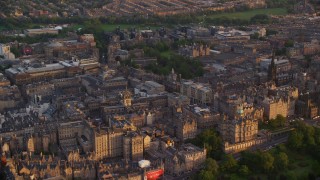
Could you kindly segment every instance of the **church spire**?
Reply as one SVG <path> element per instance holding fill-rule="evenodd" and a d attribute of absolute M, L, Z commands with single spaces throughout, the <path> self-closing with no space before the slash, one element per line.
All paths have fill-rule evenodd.
<path fill-rule="evenodd" d="M 275 51 L 273 50 L 272 54 L 272 58 L 271 63 L 269 67 L 268 77 L 270 81 L 276 82 L 276 74 L 275 59 Z"/>

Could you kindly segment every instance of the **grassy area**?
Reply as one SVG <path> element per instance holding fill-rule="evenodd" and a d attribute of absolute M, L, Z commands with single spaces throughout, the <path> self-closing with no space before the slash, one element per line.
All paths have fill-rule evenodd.
<path fill-rule="evenodd" d="M 5 28 L 7 27 L 1 26 L 0 27 L 0 31 L 7 29 Z"/>
<path fill-rule="evenodd" d="M 83 25 L 77 24 L 70 27 L 72 28 L 70 29 L 77 30 L 80 28 L 83 28 L 85 26 Z"/>
<path fill-rule="evenodd" d="M 173 54 L 174 53 L 170 50 L 166 51 L 164 51 L 160 53 L 162 57 L 166 58 L 170 58 Z"/>
<path fill-rule="evenodd" d="M 292 176 L 297 178 L 298 179 L 305 179 L 307 178 L 309 173 L 313 171 L 312 168 L 313 164 L 317 161 L 313 159 L 313 158 L 306 154 L 302 154 L 291 150 L 287 148 L 286 147 L 284 151 L 287 155 L 289 160 L 289 165 L 287 170 L 282 173 L 286 174 L 290 174 Z M 279 146 L 277 148 L 269 150 L 270 153 L 272 154 L 276 154 L 278 150 Z M 283 148 L 283 145 L 279 145 L 282 146 Z"/>
<path fill-rule="evenodd" d="M 125 24 L 102 24 L 101 27 L 103 30 L 108 31 L 114 31 L 119 25 L 121 29 L 128 29 L 132 27 L 133 27 L 133 25 Z"/>
<path fill-rule="evenodd" d="M 317 173 L 314 168 L 315 168 L 315 164 L 318 168 L 317 161 L 307 154 L 294 151 L 290 149 L 283 144 L 282 144 L 268 151 L 275 158 L 276 158 L 278 153 L 283 152 L 288 156 L 288 165 L 287 169 L 280 172 L 277 172 L 275 179 L 280 179 L 281 175 L 283 176 L 283 175 L 290 179 L 308 179 L 309 173 Z M 232 180 L 245 179 L 256 179 L 267 180 L 270 174 L 266 173 L 262 173 L 256 172 L 254 170 L 248 176 L 244 177 L 237 172 L 232 173 L 226 176 L 227 178 Z"/>
<path fill-rule="evenodd" d="M 224 17 L 232 19 L 238 19 L 249 20 L 254 16 L 258 14 L 275 15 L 285 15 L 287 14 L 287 10 L 284 8 L 270 8 L 266 9 L 257 9 L 241 12 L 227 13 L 215 14 L 207 16 L 207 17 L 212 18 L 220 18 Z M 198 18 L 203 18 L 202 16 Z"/>
<path fill-rule="evenodd" d="M 289 158 L 289 167 L 287 171 L 287 172 L 291 174 L 299 179 L 303 179 L 307 177 L 309 172 L 312 172 L 312 164 L 313 164 L 315 160 L 310 157 L 309 156 L 304 154 L 304 155 L 299 154 L 299 153 L 288 150 L 287 153 L 287 154 Z"/>

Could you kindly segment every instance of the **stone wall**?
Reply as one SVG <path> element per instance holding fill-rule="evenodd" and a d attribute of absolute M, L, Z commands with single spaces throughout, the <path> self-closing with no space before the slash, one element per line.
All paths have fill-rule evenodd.
<path fill-rule="evenodd" d="M 232 144 L 227 143 L 229 142 L 225 142 L 224 146 L 223 149 L 224 147 L 224 152 L 228 154 L 233 153 L 241 152 L 241 151 L 251 148 L 251 147 L 259 145 L 264 143 L 267 142 L 267 138 L 259 138 L 257 139 L 256 139 L 240 143 Z"/>

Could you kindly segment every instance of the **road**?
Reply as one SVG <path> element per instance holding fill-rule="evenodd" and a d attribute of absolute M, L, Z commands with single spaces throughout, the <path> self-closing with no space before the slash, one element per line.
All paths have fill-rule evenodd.
<path fill-rule="evenodd" d="M 318 119 L 306 120 L 304 121 L 306 124 L 316 127 L 320 128 L 320 118 L 316 118 Z"/>
<path fill-rule="evenodd" d="M 265 151 L 269 150 L 273 147 L 279 144 L 281 144 L 287 142 L 288 137 L 283 137 L 281 138 L 272 140 L 257 146 L 255 146 L 247 150 L 248 151 L 252 152 L 258 150 Z M 241 156 L 241 153 L 237 153 L 233 154 L 233 155 L 236 160 L 240 160 Z"/>

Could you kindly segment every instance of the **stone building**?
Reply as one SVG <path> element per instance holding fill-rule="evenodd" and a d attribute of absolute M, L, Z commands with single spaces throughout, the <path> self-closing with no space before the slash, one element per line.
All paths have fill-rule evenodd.
<path fill-rule="evenodd" d="M 175 118 L 176 129 L 176 133 L 175 133 L 177 138 L 182 141 L 186 141 L 184 140 L 195 138 L 197 134 L 197 120 L 194 118 L 183 112 L 178 114 L 177 114 Z"/>
<path fill-rule="evenodd" d="M 99 128 L 95 129 L 94 144 L 94 151 L 96 160 L 99 160 L 104 158 L 108 158 L 121 157 L 123 153 L 123 131 L 119 129 L 114 129 L 104 128 L 98 129 Z"/>
<path fill-rule="evenodd" d="M 310 42 L 303 43 L 302 47 L 303 45 L 302 52 L 303 50 L 303 55 L 312 55 L 316 54 L 320 52 L 320 44 L 318 40 L 313 40 Z"/>
<path fill-rule="evenodd" d="M 203 166 L 206 159 L 207 150 L 204 148 L 202 149 L 191 144 L 184 144 L 178 149 L 171 148 L 171 147 L 164 151 L 167 155 L 165 159 L 165 165 L 166 173 L 177 176 L 181 175 L 186 172 L 194 170 L 199 169 Z"/>
<path fill-rule="evenodd" d="M 0 56 L 2 56 L 6 59 L 15 59 L 15 55 L 12 53 L 10 49 L 12 48 L 8 45 L 2 44 L 0 44 Z"/>
<path fill-rule="evenodd" d="M 59 34 L 59 30 L 54 28 L 44 28 L 40 29 L 28 29 L 24 30 L 24 34 L 28 36 L 34 36 L 44 34 L 55 34 L 55 35 Z"/>
<path fill-rule="evenodd" d="M 205 130 L 203 129 L 217 128 L 220 121 L 220 115 L 221 114 L 212 112 L 209 108 L 203 108 L 196 106 L 187 106 L 189 107 L 184 107 L 183 110 L 186 113 L 197 120 L 197 127 L 198 131 Z"/>
<path fill-rule="evenodd" d="M 222 137 L 225 142 L 228 142 L 232 144 L 240 143 L 248 141 L 253 140 L 255 139 L 258 133 L 258 120 L 255 120 L 250 117 L 238 117 L 237 119 L 231 120 L 224 119 L 220 125 L 220 132 Z"/>
<path fill-rule="evenodd" d="M 18 86 L 14 85 L 13 86 L 7 85 L 9 86 L 4 86 L 0 87 L 0 112 L 2 112 L 7 109 L 16 107 L 21 103 L 23 99 L 22 100 L 21 94 L 19 90 Z"/>
<path fill-rule="evenodd" d="M 226 114 L 229 118 L 233 119 L 240 114 L 242 114 L 245 116 L 250 115 L 254 115 L 255 120 L 256 119 L 261 120 L 263 119 L 263 114 L 264 110 L 260 107 L 255 105 L 252 103 L 248 103 L 249 99 L 247 100 L 245 96 L 233 95 L 229 95 L 231 96 L 217 96 L 215 99 L 215 109 L 219 111 L 222 114 Z"/>
<path fill-rule="evenodd" d="M 34 136 L 33 138 L 32 136 L 28 138 L 27 143 L 27 148 L 28 152 L 33 153 L 35 152 L 35 147 Z"/>
<path fill-rule="evenodd" d="M 210 54 L 210 49 L 207 45 L 197 44 L 193 44 L 195 45 L 187 46 L 187 45 L 179 47 L 179 54 L 183 56 L 190 57 L 188 58 L 193 58 L 205 56 L 209 56 Z"/>
<path fill-rule="evenodd" d="M 264 109 L 260 107 L 256 107 L 250 103 L 244 102 L 241 100 L 230 103 L 228 106 L 225 106 L 225 112 L 219 125 L 219 131 L 224 142 L 224 151 L 227 153 L 232 153 L 247 149 L 253 146 L 263 142 L 263 141 L 259 139 L 258 134 L 258 122 L 263 119 Z"/>
<path fill-rule="evenodd" d="M 208 105 L 212 103 L 213 101 L 213 91 L 208 84 L 196 83 L 192 81 L 186 81 L 181 84 L 180 91 L 181 94 L 187 96 L 193 104 L 194 103 L 202 105 Z"/>
<path fill-rule="evenodd" d="M 53 95 L 54 89 L 54 85 L 50 83 L 46 82 L 39 82 L 41 83 L 36 83 L 30 84 L 23 86 L 22 94 L 24 95 L 26 99 L 31 100 L 35 102 L 40 101 L 36 99 L 47 97 Z"/>
<path fill-rule="evenodd" d="M 122 102 L 125 107 L 130 107 L 132 104 L 132 93 L 128 90 L 126 89 L 121 95 L 123 99 L 123 102 Z"/>
<path fill-rule="evenodd" d="M 79 42 L 85 42 L 89 44 L 90 44 L 91 47 L 95 47 L 96 45 L 95 39 L 93 34 L 82 34 L 84 35 L 80 35 L 79 38 Z"/>
<path fill-rule="evenodd" d="M 136 127 L 140 127 L 140 128 L 144 126 L 146 123 L 146 118 L 147 118 L 145 114 L 143 113 L 134 113 L 129 115 L 127 116 L 129 116 L 128 119 L 132 124 L 132 125 Z M 150 122 L 149 122 L 149 123 L 153 124 Z"/>
<path fill-rule="evenodd" d="M 115 55 L 116 55 L 115 53 L 119 50 L 121 49 L 120 40 L 118 36 L 112 36 L 109 44 L 107 48 L 108 49 L 108 53 L 107 62 L 109 67 L 113 67 L 117 64 Z"/>
<path fill-rule="evenodd" d="M 77 74 L 82 74 L 82 72 L 81 68 L 72 64 L 71 64 L 63 62 L 59 63 L 47 64 L 41 67 L 37 67 L 35 68 L 31 67 L 23 68 L 24 67 L 12 68 L 6 69 L 5 73 L 8 78 L 13 84 L 20 85 L 24 85 L 42 81 L 46 81 L 55 79 L 59 79 L 63 78 L 72 77 Z"/>
<path fill-rule="evenodd" d="M 123 158 L 127 160 L 138 161 L 143 159 L 144 147 L 144 141 L 143 136 L 139 134 L 136 132 L 127 132 L 127 133 L 123 138 Z"/>
<path fill-rule="evenodd" d="M 267 97 L 260 103 L 264 108 L 264 115 L 268 120 L 276 118 L 277 115 L 283 115 L 281 116 L 286 117 L 288 116 L 288 112 L 290 101 L 289 99 L 282 97 L 273 97 L 269 98 Z"/>
<path fill-rule="evenodd" d="M 50 41 L 48 45 L 44 47 L 44 51 L 47 58 L 54 58 L 63 59 L 63 57 L 73 55 L 77 55 L 85 53 L 89 54 L 95 57 L 99 57 L 99 51 L 95 46 L 96 44 L 92 36 L 93 35 L 86 34 L 88 35 L 83 35 L 79 37 L 80 41 L 76 40 L 72 40 L 56 39 Z"/>
<path fill-rule="evenodd" d="M 91 161 L 81 159 L 78 152 L 73 152 L 69 154 L 69 160 L 65 161 L 57 157 L 51 155 L 47 156 L 41 154 L 40 156 L 28 156 L 23 160 L 17 161 L 13 161 L 11 167 L 15 179 L 96 179 L 96 169 L 94 163 Z"/>
<path fill-rule="evenodd" d="M 316 102 L 316 98 L 312 98 L 314 97 L 308 93 L 304 93 L 306 94 L 301 94 L 296 104 L 296 114 L 306 118 L 313 118 L 319 115 L 319 106 Z M 317 95 L 315 94 L 314 94 L 315 96 Z"/>
<path fill-rule="evenodd" d="M 67 153 L 70 151 L 77 149 L 77 138 L 82 135 L 82 132 L 84 128 L 85 127 L 83 122 L 81 121 L 74 121 L 70 122 L 60 123 L 58 129 L 58 135 L 59 145 L 66 151 L 63 153 Z"/>

